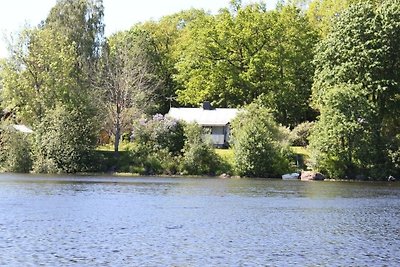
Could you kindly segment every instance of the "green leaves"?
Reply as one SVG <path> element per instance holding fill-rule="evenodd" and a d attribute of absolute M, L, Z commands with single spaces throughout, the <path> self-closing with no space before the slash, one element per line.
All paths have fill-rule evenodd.
<path fill-rule="evenodd" d="M 320 168 L 324 168 L 332 175 L 349 177 L 353 178 L 358 174 L 369 175 L 373 178 L 383 178 L 390 170 L 396 172 L 393 163 L 389 156 L 387 148 L 392 147 L 395 134 L 399 132 L 400 122 L 399 118 L 400 110 L 399 95 L 400 73 L 395 66 L 399 66 L 400 58 L 398 42 L 392 41 L 400 39 L 400 14 L 399 1 L 384 1 L 381 5 L 375 6 L 368 2 L 354 5 L 342 13 L 326 38 L 318 47 L 315 59 L 316 68 L 313 87 L 313 103 L 322 113 L 311 142 L 317 153 L 317 162 Z M 390 125 L 385 121 L 391 121 Z"/>
<path fill-rule="evenodd" d="M 270 108 L 274 108 L 274 115 L 278 121 L 287 125 L 294 125 L 310 117 L 311 112 L 307 102 L 311 91 L 311 80 L 313 69 L 311 62 L 313 55 L 313 46 L 317 40 L 316 34 L 310 27 L 306 18 L 295 7 L 285 6 L 276 11 L 265 11 L 263 5 L 255 4 L 239 8 L 234 12 L 225 9 L 215 16 L 206 16 L 192 22 L 191 27 L 185 32 L 186 38 L 181 40 L 182 53 L 176 65 L 178 72 L 175 76 L 176 81 L 183 87 L 177 91 L 178 101 L 185 105 L 196 105 L 205 100 L 211 100 L 215 106 L 234 107 L 248 104 L 261 95 L 272 95 Z"/>
<path fill-rule="evenodd" d="M 235 158 L 235 164 L 236 170 L 240 176 L 261 177 L 279 177 L 289 170 L 289 162 L 285 155 L 290 154 L 284 141 L 287 138 L 279 125 L 275 122 L 270 110 L 264 107 L 259 103 L 253 103 L 247 107 L 247 109 L 237 117 L 233 123 L 233 143 Z"/>

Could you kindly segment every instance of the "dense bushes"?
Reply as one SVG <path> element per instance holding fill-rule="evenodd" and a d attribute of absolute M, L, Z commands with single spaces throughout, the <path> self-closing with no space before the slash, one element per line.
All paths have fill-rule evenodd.
<path fill-rule="evenodd" d="M 183 173 L 186 174 L 204 175 L 205 174 L 215 174 L 218 168 L 220 160 L 216 154 L 210 140 L 207 140 L 207 136 L 205 134 L 203 128 L 196 124 L 188 124 L 185 128 L 185 135 L 186 139 L 185 144 L 183 149 L 183 153 L 181 167 Z"/>
<path fill-rule="evenodd" d="M 174 174 L 178 172 L 178 168 L 177 157 L 179 156 L 184 144 L 183 125 L 175 120 L 165 117 L 160 114 L 156 114 L 150 119 L 145 119 L 143 118 L 134 123 L 131 139 L 132 139 L 132 143 L 128 145 L 128 149 L 131 153 L 132 160 L 133 162 L 130 171 L 146 174 Z"/>
<path fill-rule="evenodd" d="M 211 144 L 205 140 L 204 132 L 200 126 L 196 125 L 183 125 L 176 121 L 158 114 L 149 119 L 142 119 L 135 123 L 132 136 L 132 142 L 128 146 L 132 159 L 132 164 L 130 171 L 146 174 L 174 174 L 178 173 L 195 175 L 214 174 L 217 170 L 219 161 Z"/>
<path fill-rule="evenodd" d="M 306 122 L 301 123 L 294 128 L 291 132 L 289 137 L 291 145 L 296 146 L 301 146 L 306 147 L 309 143 L 309 137 L 313 128 L 314 124 L 314 122 L 310 122 L 306 121 Z"/>
<path fill-rule="evenodd" d="M 327 36 L 317 47 L 315 59 L 316 72 L 315 72 L 312 97 L 314 105 L 320 112 L 320 119 L 316 124 L 316 128 L 310 141 L 315 155 L 315 167 L 327 173 L 334 178 L 346 178 L 369 177 L 373 179 L 386 179 L 390 175 L 399 175 L 398 162 L 399 143 L 396 136 L 400 131 L 400 99 L 399 95 L 400 73 L 400 47 L 398 41 L 400 37 L 400 0 L 380 1 L 375 5 L 368 1 L 362 1 L 358 4 L 353 5 L 337 17 L 331 32 Z"/>
<path fill-rule="evenodd" d="M 288 146 L 284 141 L 287 137 L 281 127 L 275 122 L 271 112 L 259 103 L 256 102 L 248 106 L 244 112 L 240 113 L 233 123 L 234 149 L 236 170 L 238 174 L 242 176 L 259 177 L 278 177 L 289 170 L 289 157 L 290 151 Z"/>
<path fill-rule="evenodd" d="M 32 166 L 31 151 L 31 140 L 29 135 L 19 132 L 13 129 L 11 125 L 4 125 L 0 131 L 0 168 L 4 171 L 9 172 L 26 173 L 30 171 Z"/>
<path fill-rule="evenodd" d="M 93 119 L 90 112 L 72 109 L 69 110 L 64 107 L 59 107 L 54 110 L 47 113 L 40 123 L 35 129 L 34 156 L 34 172 L 52 173 L 59 172 L 71 173 L 91 170 L 93 163 L 94 151 L 97 138 Z"/>

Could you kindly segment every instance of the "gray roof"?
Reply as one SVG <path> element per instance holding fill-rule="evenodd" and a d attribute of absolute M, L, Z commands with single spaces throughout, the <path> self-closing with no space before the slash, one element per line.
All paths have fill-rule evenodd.
<path fill-rule="evenodd" d="M 230 108 L 218 108 L 210 110 L 206 110 L 202 108 L 171 108 L 167 116 L 175 119 L 184 121 L 188 123 L 193 123 L 195 122 L 203 126 L 223 126 L 229 123 L 235 118 L 239 111 L 238 109 Z"/>

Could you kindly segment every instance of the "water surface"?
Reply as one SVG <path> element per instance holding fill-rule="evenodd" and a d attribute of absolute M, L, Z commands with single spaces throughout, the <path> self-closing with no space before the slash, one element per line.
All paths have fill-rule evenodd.
<path fill-rule="evenodd" d="M 29 176 L 2 174 L 0 178 L 0 266 L 400 266 L 400 183 L 328 182 L 311 182 L 253 179 L 173 178 L 135 178 L 52 176 Z"/>

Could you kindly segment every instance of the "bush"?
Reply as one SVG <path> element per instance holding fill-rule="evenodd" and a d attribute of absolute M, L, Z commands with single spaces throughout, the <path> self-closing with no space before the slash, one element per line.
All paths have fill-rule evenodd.
<path fill-rule="evenodd" d="M 31 144 L 30 135 L 23 133 L 15 131 L 17 130 L 12 130 L 9 125 L 5 125 L 2 130 L 0 134 L 0 168 L 7 172 L 28 173 L 32 168 L 31 148 Z"/>
<path fill-rule="evenodd" d="M 92 114 L 84 109 L 68 109 L 64 107 L 59 107 L 54 110 L 47 113 L 36 129 L 35 148 L 34 152 L 35 156 L 34 172 L 55 172 L 72 173 L 85 171 L 89 171 L 93 167 L 94 157 L 94 150 L 97 138 L 95 124 Z M 48 167 L 43 168 L 43 164 Z"/>
<path fill-rule="evenodd" d="M 239 114 L 232 124 L 233 128 L 233 146 L 235 158 L 235 167 L 238 174 L 242 176 L 257 177 L 277 177 L 290 170 L 289 164 L 289 160 L 291 153 L 288 144 L 284 143 L 287 137 L 282 128 L 275 122 L 272 114 L 269 109 L 263 107 L 258 103 L 253 103 L 247 107 L 245 111 Z"/>
<path fill-rule="evenodd" d="M 178 170 L 178 162 L 184 142 L 183 126 L 178 122 L 156 113 L 151 119 L 142 119 L 135 123 L 133 128 L 132 141 L 127 147 L 130 153 L 132 161 L 131 170 L 145 175 L 164 174 L 176 174 Z"/>
<path fill-rule="evenodd" d="M 306 121 L 298 125 L 291 131 L 290 136 L 290 141 L 291 145 L 296 146 L 301 146 L 303 147 L 308 146 L 309 142 L 309 140 L 308 140 L 314 125 L 314 122 L 310 122 Z"/>
<path fill-rule="evenodd" d="M 212 175 L 216 174 L 220 162 L 219 158 L 215 152 L 210 140 L 205 140 L 205 136 L 202 127 L 196 124 L 189 124 L 184 127 L 186 139 L 183 150 L 183 155 L 181 161 L 181 169 L 182 173 L 192 175 Z"/>
<path fill-rule="evenodd" d="M 156 114 L 150 120 L 142 119 L 135 123 L 132 136 L 133 140 L 136 144 L 145 145 L 151 148 L 152 150 L 157 151 L 161 149 L 164 149 L 171 153 L 175 155 L 179 155 L 180 154 L 184 144 L 184 132 L 183 125 L 179 122 L 173 119 L 171 119 L 160 114 Z"/>

